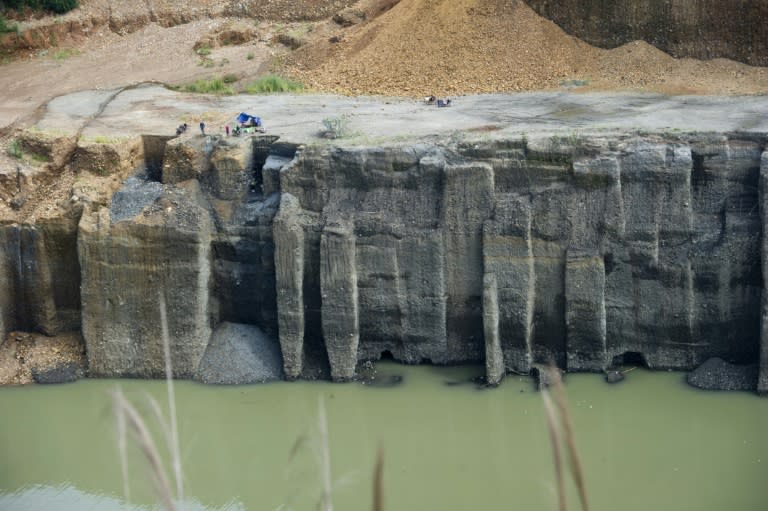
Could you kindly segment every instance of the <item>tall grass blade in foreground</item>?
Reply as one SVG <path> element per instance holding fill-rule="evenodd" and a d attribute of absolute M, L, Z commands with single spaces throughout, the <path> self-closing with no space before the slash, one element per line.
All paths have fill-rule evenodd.
<path fill-rule="evenodd" d="M 177 417 L 175 403 L 172 366 L 170 350 L 170 341 L 168 330 L 166 304 L 164 295 L 161 291 L 159 294 L 160 314 L 165 363 L 166 381 L 170 420 L 171 450 L 171 458 L 176 485 L 176 494 L 179 501 L 183 501 L 183 484 L 178 434 Z"/>
<path fill-rule="evenodd" d="M 159 297 L 160 316 L 165 363 L 166 384 L 169 406 L 170 424 L 165 420 L 160 405 L 151 397 L 147 398 L 156 420 L 164 434 L 170 457 L 175 481 L 176 495 L 166 474 L 165 467 L 154 439 L 144 419 L 131 402 L 126 398 L 121 389 L 114 390 L 111 395 L 118 431 L 118 448 L 121 460 L 121 468 L 126 499 L 130 500 L 130 492 L 127 463 L 126 436 L 131 436 L 148 462 L 151 480 L 165 511 L 176 511 L 183 499 L 183 482 L 173 381 L 173 376 L 167 320 L 165 296 L 160 292 Z"/>
<path fill-rule="evenodd" d="M 554 374 L 552 380 L 554 383 L 554 396 L 565 438 L 565 446 L 567 450 L 570 470 L 578 491 L 582 509 L 585 511 L 589 511 L 589 507 L 581 462 L 577 451 L 573 428 L 570 413 L 567 407 L 567 402 L 564 387 L 558 371 L 555 369 L 550 369 Z"/>
<path fill-rule="evenodd" d="M 547 389 L 543 389 L 541 393 L 546 413 L 547 425 L 552 445 L 557 483 L 558 501 L 558 511 L 567 511 L 567 505 L 562 464 L 562 449 L 566 449 L 569 465 L 570 473 L 577 487 L 581 505 L 583 511 L 589 511 L 589 507 L 583 473 L 575 442 L 572 423 L 566 401 L 565 391 L 561 379 L 559 371 L 552 366 L 548 370 L 550 384 L 554 391 L 554 405 Z"/>
<path fill-rule="evenodd" d="M 377 453 L 376 461 L 374 466 L 373 479 L 373 511 L 384 511 L 383 473 L 383 463 L 384 461 L 382 448 L 380 447 Z"/>
<path fill-rule="evenodd" d="M 567 511 L 567 506 L 562 464 L 560 429 L 555 408 L 549 395 L 547 390 L 542 389 L 541 393 L 546 415 L 547 425 L 553 452 L 553 459 L 555 470 L 557 495 L 558 497 L 558 511 Z"/>
<path fill-rule="evenodd" d="M 319 398 L 319 409 L 318 422 L 320 437 L 320 454 L 322 482 L 321 511 L 333 511 L 331 495 L 332 491 L 332 483 L 328 427 L 327 423 L 326 410 L 322 396 Z"/>
<path fill-rule="evenodd" d="M 118 424 L 125 423 L 125 428 L 124 432 L 130 434 L 135 440 L 137 445 L 149 464 L 149 472 L 152 482 L 165 511 L 177 511 L 170 483 L 167 477 L 159 451 L 145 422 L 141 415 L 125 396 L 120 389 L 116 389 L 112 394 L 113 409 L 114 409 Z"/>

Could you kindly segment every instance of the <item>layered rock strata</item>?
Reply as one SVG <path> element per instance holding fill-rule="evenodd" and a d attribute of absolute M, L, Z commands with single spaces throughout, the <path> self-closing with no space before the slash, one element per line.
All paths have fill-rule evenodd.
<path fill-rule="evenodd" d="M 760 362 L 758 390 L 768 391 L 768 309 L 763 276 L 768 252 L 764 232 L 767 163 L 765 136 L 744 134 L 681 136 L 546 137 L 370 147 L 298 146 L 267 137 L 244 139 L 188 136 L 168 141 L 160 159 L 154 140 L 152 162 L 163 162 L 153 180 L 128 181 L 109 207 L 89 206 L 77 220 L 50 225 L 4 225 L 0 274 L 3 286 L 0 326 L 7 331 L 21 326 L 45 332 L 78 325 L 79 312 L 92 376 L 161 377 L 164 369 L 159 300 L 165 296 L 175 376 L 194 377 L 201 367 L 216 367 L 216 381 L 259 381 L 246 367 L 256 367 L 260 351 L 273 363 L 275 349 L 280 350 L 285 378 L 328 376 L 338 381 L 354 378 L 358 362 L 388 356 L 407 363 L 484 363 L 489 383 L 498 383 L 508 371 L 525 373 L 551 361 L 570 371 L 601 371 L 627 360 L 642 360 L 651 368 L 691 369 L 712 356 L 743 364 Z M 238 366 L 237 379 L 222 373 L 222 353 L 247 352 L 253 363 Z M 233 349 L 222 336 L 229 330 L 241 332 Z"/>

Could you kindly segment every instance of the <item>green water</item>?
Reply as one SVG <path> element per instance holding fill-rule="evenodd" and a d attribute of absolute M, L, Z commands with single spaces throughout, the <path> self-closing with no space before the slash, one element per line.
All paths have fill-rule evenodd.
<path fill-rule="evenodd" d="M 379 372 L 403 374 L 404 384 L 390 388 L 373 388 L 358 384 L 292 383 L 229 387 L 204 386 L 183 381 L 175 384 L 188 509 L 273 510 L 278 509 L 315 510 L 320 490 L 317 431 L 318 403 L 322 395 L 328 415 L 335 511 L 370 510 L 373 465 L 377 448 L 383 447 L 386 510 L 464 511 L 478 509 L 556 510 L 551 455 L 540 398 L 527 379 L 509 378 L 497 389 L 479 390 L 470 383 L 449 387 L 445 381 L 465 381 L 480 368 L 408 367 L 385 363 Z M 746 393 L 704 393 L 685 386 L 682 374 L 635 371 L 621 385 L 609 386 L 597 375 L 570 375 L 567 380 L 568 395 L 593 510 L 639 510 L 754 511 L 768 506 L 768 400 Z M 130 454 L 132 507 L 123 504 L 123 485 L 108 392 L 118 384 L 136 403 L 146 402 L 147 392 L 165 404 L 165 386 L 162 382 L 86 380 L 71 385 L 0 388 L 0 511 L 104 510 L 154 507 L 144 463 L 136 451 Z M 570 489 L 573 510 L 578 508 L 574 488 Z"/>

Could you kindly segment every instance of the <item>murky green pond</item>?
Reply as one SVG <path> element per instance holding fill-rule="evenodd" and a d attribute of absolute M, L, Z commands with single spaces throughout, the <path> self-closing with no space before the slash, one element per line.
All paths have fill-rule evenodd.
<path fill-rule="evenodd" d="M 556 510 L 553 468 L 541 401 L 528 380 L 510 376 L 499 389 L 479 390 L 472 384 L 449 385 L 445 382 L 465 381 L 480 369 L 408 367 L 384 363 L 379 372 L 403 374 L 404 384 L 390 388 L 373 388 L 358 384 L 288 383 L 240 387 L 214 387 L 185 382 L 176 383 L 187 509 L 315 510 L 322 485 L 318 464 L 318 404 L 322 395 L 328 415 L 335 511 L 370 510 L 373 465 L 378 446 L 383 448 L 386 509 L 460 511 L 479 509 Z M 768 399 L 745 393 L 705 393 L 686 387 L 681 374 L 634 371 L 620 385 L 608 386 L 596 375 L 569 375 L 566 385 L 593 510 L 754 511 L 768 507 Z M 165 387 L 162 382 L 88 380 L 69 385 L 0 389 L 0 511 L 120 510 L 156 507 L 145 464 L 135 447 L 129 455 L 131 506 L 126 504 L 108 391 L 118 385 L 137 403 L 146 403 L 146 393 L 165 403 Z M 572 509 L 577 508 L 575 491 L 571 487 Z"/>

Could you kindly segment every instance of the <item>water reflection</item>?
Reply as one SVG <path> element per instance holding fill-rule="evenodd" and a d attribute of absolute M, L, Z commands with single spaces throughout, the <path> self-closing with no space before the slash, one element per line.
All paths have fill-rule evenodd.
<path fill-rule="evenodd" d="M 13 492 L 7 493 L 0 492 L 0 509 L 10 511 L 39 511 L 43 510 L 74 511 L 161 511 L 161 507 L 135 504 L 131 504 L 112 496 L 85 492 L 71 485 L 50 486 L 46 485 L 30 485 Z M 194 499 L 184 500 L 179 509 L 186 511 L 245 511 L 243 504 L 239 502 L 231 502 L 219 507 L 206 506 Z"/>

